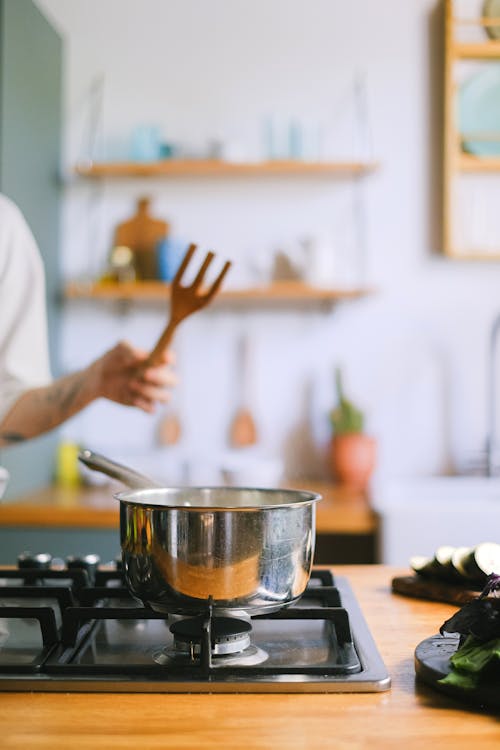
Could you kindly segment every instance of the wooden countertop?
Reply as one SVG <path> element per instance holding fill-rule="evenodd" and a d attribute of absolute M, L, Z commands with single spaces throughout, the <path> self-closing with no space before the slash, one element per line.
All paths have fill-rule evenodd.
<path fill-rule="evenodd" d="M 349 578 L 392 679 L 392 688 L 388 692 L 365 694 L 190 694 L 54 694 L 32 693 L 1 695 L 0 728 L 2 750 L 69 748 L 80 750 L 194 748 L 201 750 L 208 748 L 280 749 L 329 747 L 338 750 L 354 750 L 368 748 L 448 748 L 452 750 L 498 748 L 500 735 L 499 716 L 469 707 L 415 682 L 413 663 L 414 649 L 420 641 L 436 632 L 443 621 L 455 610 L 454 606 L 405 598 L 390 593 L 390 578 L 403 572 L 384 566 L 350 566 L 335 568 L 336 572 Z"/>
<path fill-rule="evenodd" d="M 0 527 L 84 528 L 107 529 L 117 528 L 119 524 L 118 506 L 112 495 L 113 490 L 109 487 L 80 487 L 76 488 L 48 487 L 17 499 L 0 504 Z M 309 482 L 294 483 L 295 488 L 303 488 L 321 494 L 324 498 L 317 504 L 317 533 L 372 534 L 377 528 L 377 517 L 364 494 L 342 487 L 313 481 Z"/>

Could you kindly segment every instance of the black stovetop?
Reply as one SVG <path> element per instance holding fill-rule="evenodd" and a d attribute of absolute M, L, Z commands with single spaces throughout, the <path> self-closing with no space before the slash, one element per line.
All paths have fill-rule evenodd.
<path fill-rule="evenodd" d="M 298 603 L 275 613 L 237 620 L 213 614 L 209 601 L 196 619 L 155 613 L 129 595 L 118 563 L 99 566 L 90 558 L 54 565 L 48 556 L 36 558 L 24 555 L 20 559 L 21 568 L 0 569 L 0 690 L 171 692 L 343 692 L 388 690 L 390 680 L 348 581 L 326 569 L 313 571 L 309 585 Z"/>

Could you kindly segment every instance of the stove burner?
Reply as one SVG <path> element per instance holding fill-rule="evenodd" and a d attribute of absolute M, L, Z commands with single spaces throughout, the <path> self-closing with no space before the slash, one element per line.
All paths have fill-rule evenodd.
<path fill-rule="evenodd" d="M 212 616 L 208 619 L 204 616 L 178 619 L 169 628 L 174 637 L 173 647 L 169 647 L 158 650 L 153 653 L 153 660 L 160 665 L 192 665 L 197 662 L 203 661 L 204 640 L 207 636 L 208 622 L 210 625 L 210 662 L 212 667 L 245 666 L 254 666 L 262 663 L 267 660 L 268 655 L 264 650 L 253 645 L 250 640 L 251 622 L 233 617 Z"/>
<path fill-rule="evenodd" d="M 211 632 L 211 651 L 213 656 L 227 655 L 241 652 L 250 645 L 250 638 L 249 633 L 252 627 L 250 622 L 231 617 L 214 616 L 210 618 Z M 191 659 L 200 654 L 206 619 L 203 615 L 179 620 L 170 625 L 170 630 L 174 636 L 174 650 L 181 654 L 189 654 Z"/>
<path fill-rule="evenodd" d="M 228 654 L 215 657 L 211 663 L 212 668 L 231 667 L 249 667 L 256 666 L 265 662 L 268 658 L 268 654 L 262 649 L 251 644 L 242 651 L 234 654 Z M 156 663 L 163 666 L 177 665 L 178 666 L 191 666 L 195 660 L 190 654 L 184 653 L 171 648 L 164 648 L 153 652 L 153 658 Z"/>

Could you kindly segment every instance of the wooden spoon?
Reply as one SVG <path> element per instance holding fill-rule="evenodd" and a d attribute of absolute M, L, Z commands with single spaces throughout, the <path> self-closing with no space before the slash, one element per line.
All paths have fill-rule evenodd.
<path fill-rule="evenodd" d="M 158 441 L 160 445 L 164 446 L 177 444 L 180 440 L 182 435 L 182 429 L 180 419 L 177 413 L 169 408 L 166 414 L 162 418 L 158 426 Z"/>
<path fill-rule="evenodd" d="M 179 412 L 180 402 L 180 393 L 178 387 L 172 391 L 172 400 L 166 405 L 164 413 L 158 424 L 157 435 L 158 443 L 162 446 L 171 446 L 180 442 L 182 435 L 182 431 L 181 420 Z M 176 351 L 176 371 L 179 375 L 179 349 L 177 346 Z"/>

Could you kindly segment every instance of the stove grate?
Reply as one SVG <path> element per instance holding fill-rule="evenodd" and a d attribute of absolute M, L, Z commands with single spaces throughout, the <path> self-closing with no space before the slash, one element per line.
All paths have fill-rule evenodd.
<path fill-rule="evenodd" d="M 352 591 L 345 579 L 335 580 L 330 570 L 315 570 L 301 599 L 289 607 L 249 618 L 251 629 L 249 645 L 243 639 L 234 653 L 213 649 L 214 616 L 210 601 L 198 617 L 201 628 L 198 647 L 181 655 L 175 653 L 175 633 L 171 632 L 172 624 L 181 619 L 153 611 L 134 598 L 126 588 L 121 569 L 97 567 L 92 577 L 83 569 L 46 569 L 0 570 L 0 690 L 114 690 L 178 692 L 215 690 L 224 692 L 251 691 L 254 684 L 256 692 L 337 692 L 342 689 L 364 691 L 387 689 L 389 680 Z M 256 662 L 251 651 L 261 654 Z M 168 658 L 157 659 L 159 651 Z M 5 638 L 2 642 L 2 622 Z"/>

